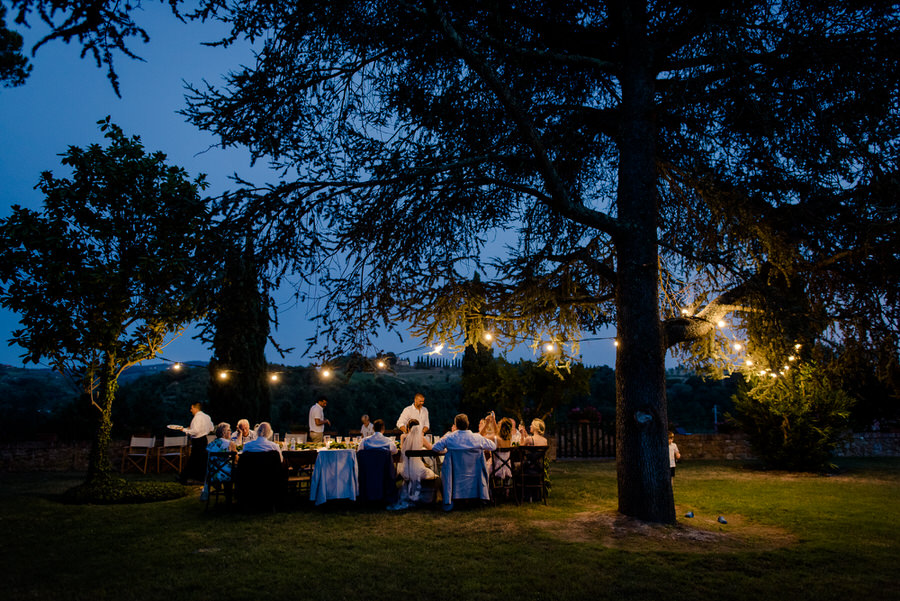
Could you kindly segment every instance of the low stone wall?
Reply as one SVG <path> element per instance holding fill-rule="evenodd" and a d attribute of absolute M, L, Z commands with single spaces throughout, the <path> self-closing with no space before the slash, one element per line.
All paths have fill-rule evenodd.
<path fill-rule="evenodd" d="M 0 444 L 0 472 L 55 471 L 86 471 L 91 445 L 90 441 L 20 441 Z M 114 469 L 120 468 L 123 449 L 127 446 L 127 441 L 114 441 L 110 442 L 110 459 Z"/>
<path fill-rule="evenodd" d="M 854 433 L 836 450 L 835 455 L 845 457 L 900 457 L 900 433 L 892 432 L 866 432 L 862 433 Z"/>
<path fill-rule="evenodd" d="M 704 434 L 676 435 L 675 440 L 683 459 L 708 460 L 748 460 L 756 458 L 744 433 L 730 433 L 728 434 Z M 840 457 L 900 457 L 900 433 L 874 432 L 865 432 L 851 434 L 845 442 L 836 449 L 835 456 Z"/>
<path fill-rule="evenodd" d="M 675 442 L 683 459 L 746 460 L 754 458 L 755 456 L 745 435 L 741 433 L 734 433 L 730 434 L 705 434 L 675 435 Z"/>

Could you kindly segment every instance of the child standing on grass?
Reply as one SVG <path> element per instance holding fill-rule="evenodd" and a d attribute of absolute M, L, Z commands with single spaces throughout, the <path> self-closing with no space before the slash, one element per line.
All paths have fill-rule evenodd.
<path fill-rule="evenodd" d="M 674 441 L 674 433 L 671 431 L 668 432 L 668 447 L 670 466 L 670 476 L 673 480 L 675 475 L 676 460 L 680 460 L 681 456 L 678 448 Z"/>

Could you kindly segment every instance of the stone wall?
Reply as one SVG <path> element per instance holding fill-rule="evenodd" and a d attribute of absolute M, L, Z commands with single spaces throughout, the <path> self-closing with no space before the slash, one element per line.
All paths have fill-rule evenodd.
<path fill-rule="evenodd" d="M 91 445 L 90 441 L 68 441 L 64 442 L 50 440 L 46 441 L 31 441 L 0 443 L 0 472 L 51 471 L 86 471 Z M 115 470 L 121 466 L 122 453 L 128 442 L 115 440 L 110 442 L 110 459 Z"/>
<path fill-rule="evenodd" d="M 731 434 L 706 434 L 676 435 L 675 440 L 682 458 L 697 460 L 705 459 L 726 460 L 745 460 L 755 458 L 746 436 L 741 433 L 733 433 Z"/>
<path fill-rule="evenodd" d="M 729 434 L 706 434 L 676 435 L 675 440 L 683 459 L 708 460 L 753 460 L 755 456 L 745 435 L 741 433 L 731 433 Z M 839 457 L 900 457 L 900 433 L 888 432 L 866 432 L 862 433 L 854 433 L 836 450 L 835 455 Z"/>

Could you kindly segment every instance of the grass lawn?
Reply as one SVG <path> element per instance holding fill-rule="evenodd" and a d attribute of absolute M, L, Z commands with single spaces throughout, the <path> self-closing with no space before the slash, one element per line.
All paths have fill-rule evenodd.
<path fill-rule="evenodd" d="M 3 474 L 0 483 L 0 523 L 5 543 L 0 546 L 0 564 L 5 574 L 2 599 L 85 600 L 225 599 L 394 599 L 463 600 L 510 599 L 526 601 L 566 599 L 705 600 L 900 600 L 900 459 L 844 460 L 840 475 L 826 476 L 758 471 L 733 462 L 686 462 L 679 466 L 675 486 L 678 526 L 648 526 L 616 516 L 615 469 L 611 462 L 556 462 L 552 468 L 553 488 L 549 504 L 460 510 L 449 513 L 425 510 L 395 514 L 338 507 L 259 515 L 204 510 L 197 493 L 186 499 L 131 506 L 69 506 L 59 503 L 58 494 L 79 481 L 79 474 Z M 696 518 L 682 518 L 690 510 Z"/>

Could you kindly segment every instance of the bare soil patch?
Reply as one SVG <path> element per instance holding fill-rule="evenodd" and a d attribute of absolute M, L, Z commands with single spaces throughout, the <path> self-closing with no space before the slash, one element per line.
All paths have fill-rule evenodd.
<path fill-rule="evenodd" d="M 780 528 L 752 523 L 739 515 L 727 515 L 727 524 L 719 524 L 715 515 L 681 519 L 674 525 L 650 524 L 609 511 L 575 513 L 570 519 L 559 521 L 539 521 L 534 524 L 547 531 L 552 535 L 566 541 L 576 543 L 600 543 L 607 547 L 629 551 L 666 551 L 700 553 L 712 553 L 758 551 L 766 551 L 791 546 L 797 542 L 796 536 Z"/>

